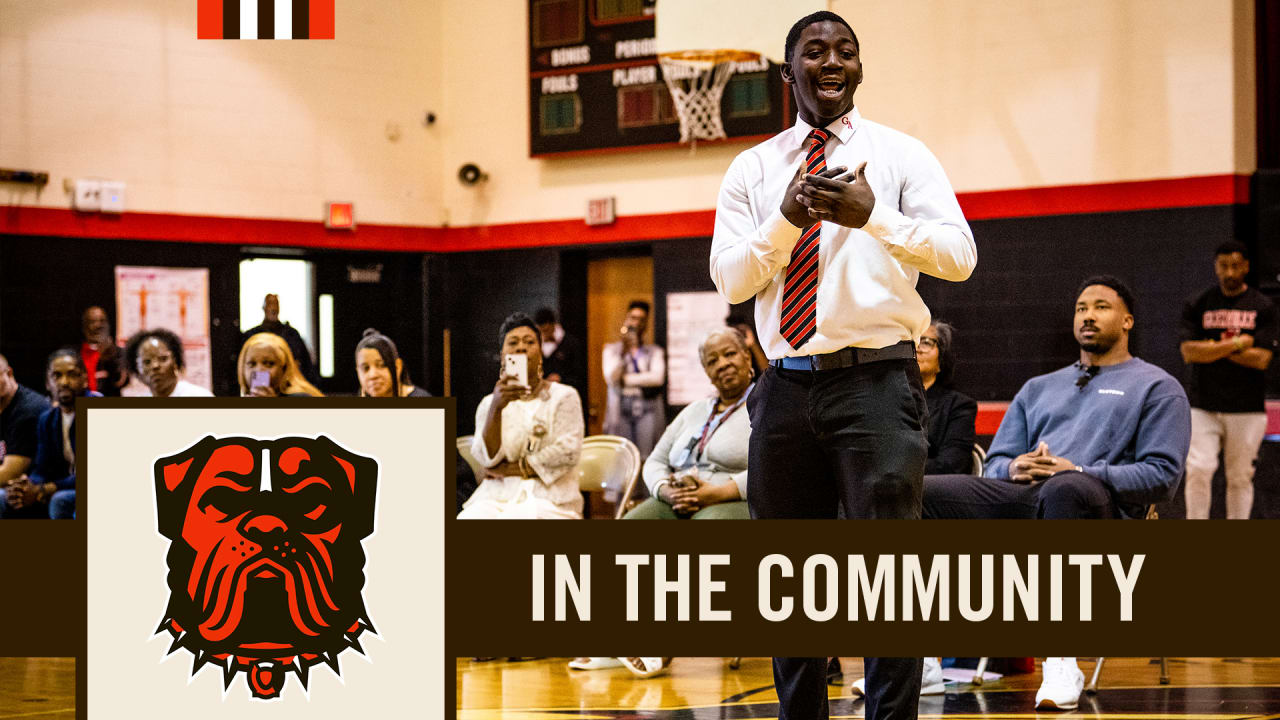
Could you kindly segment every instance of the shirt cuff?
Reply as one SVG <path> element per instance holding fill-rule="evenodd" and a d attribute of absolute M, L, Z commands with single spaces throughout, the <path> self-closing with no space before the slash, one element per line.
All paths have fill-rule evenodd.
<path fill-rule="evenodd" d="M 760 233 L 766 242 L 775 249 L 789 254 L 800 238 L 803 230 L 790 222 L 782 213 L 780 209 L 776 209 L 761 224 Z"/>
<path fill-rule="evenodd" d="M 861 229 L 876 238 L 883 242 L 890 243 L 893 237 L 893 230 L 898 220 L 902 215 L 890 207 L 877 200 L 874 205 L 867 221 Z"/>
<path fill-rule="evenodd" d="M 651 491 L 651 496 L 661 502 L 667 502 L 662 497 L 659 491 L 662 486 L 670 484 L 668 480 L 664 479 L 655 484 Z"/>

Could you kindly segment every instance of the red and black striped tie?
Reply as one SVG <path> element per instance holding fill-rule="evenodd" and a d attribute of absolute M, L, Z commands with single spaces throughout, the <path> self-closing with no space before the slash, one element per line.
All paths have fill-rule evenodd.
<path fill-rule="evenodd" d="M 780 329 L 783 338 L 794 348 L 800 348 L 810 339 L 816 330 L 816 291 L 818 283 L 819 248 L 821 232 L 821 221 L 805 228 L 800 239 L 793 249 L 790 263 L 787 267 L 783 293 Z M 814 129 L 808 137 L 813 141 L 806 156 L 806 172 L 810 174 L 820 173 L 827 168 L 823 149 L 831 134 L 821 129 Z"/>

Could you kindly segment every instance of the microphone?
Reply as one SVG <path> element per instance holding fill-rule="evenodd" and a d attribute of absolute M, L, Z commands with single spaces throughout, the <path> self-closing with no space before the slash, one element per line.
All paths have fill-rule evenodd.
<path fill-rule="evenodd" d="M 1100 370 L 1099 366 L 1086 365 L 1080 361 L 1074 364 L 1081 372 L 1076 381 L 1076 387 L 1081 390 L 1089 383 L 1092 378 L 1098 374 Z"/>

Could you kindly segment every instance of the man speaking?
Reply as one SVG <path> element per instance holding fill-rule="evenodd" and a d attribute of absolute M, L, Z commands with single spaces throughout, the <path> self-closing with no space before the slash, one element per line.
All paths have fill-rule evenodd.
<path fill-rule="evenodd" d="M 755 329 L 771 363 L 747 402 L 752 426 L 748 463 L 748 502 L 753 518 L 835 518 L 841 506 L 847 518 L 920 518 L 927 426 L 924 394 L 913 345 L 929 325 L 930 312 L 914 288 L 920 271 L 952 282 L 967 279 L 976 264 L 976 245 L 941 165 L 920 141 L 860 117 L 853 96 L 863 77 L 858 39 L 847 22 L 832 12 L 818 12 L 800 19 L 787 34 L 782 77 L 793 89 L 799 115 L 793 127 L 735 157 L 720 188 L 710 263 L 711 276 L 721 295 L 734 304 L 755 297 Z M 867 658 L 867 720 L 893 720 L 916 717 L 921 673 L 920 658 Z M 781 720 L 827 718 L 825 658 L 774 658 Z"/>

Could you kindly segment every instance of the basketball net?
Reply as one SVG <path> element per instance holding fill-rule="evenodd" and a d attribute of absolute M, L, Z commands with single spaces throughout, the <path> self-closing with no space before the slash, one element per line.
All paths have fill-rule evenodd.
<path fill-rule="evenodd" d="M 694 143 L 698 140 L 716 140 L 726 138 L 721 117 L 721 106 L 724 89 L 736 68 L 736 63 L 756 59 L 756 54 L 743 51 L 720 50 L 716 51 L 689 51 L 660 54 L 659 59 L 665 82 L 670 92 L 679 122 L 681 143 Z"/>

